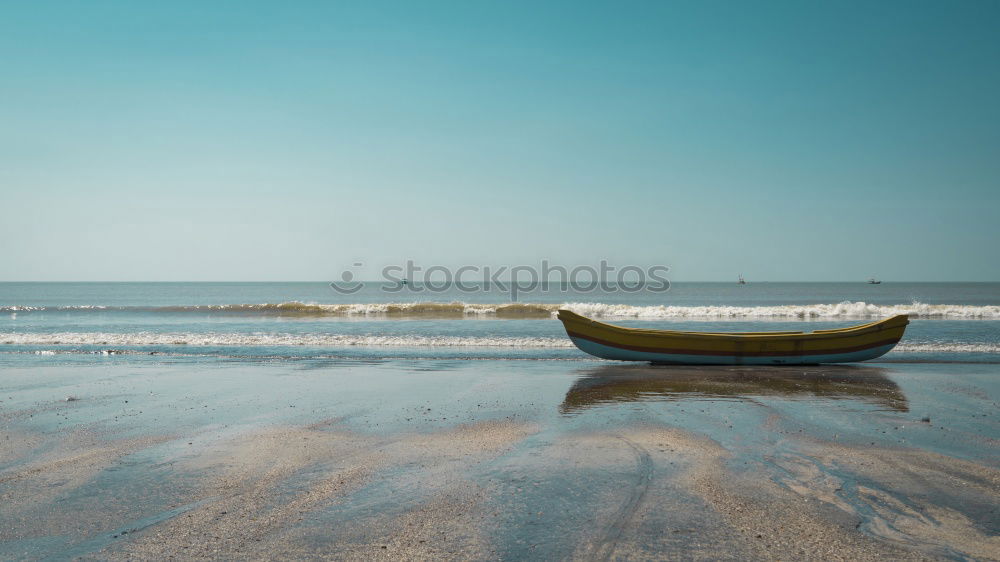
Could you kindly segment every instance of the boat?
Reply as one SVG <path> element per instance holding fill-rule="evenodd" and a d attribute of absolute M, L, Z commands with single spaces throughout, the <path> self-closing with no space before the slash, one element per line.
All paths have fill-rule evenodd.
<path fill-rule="evenodd" d="M 741 273 L 738 277 L 738 284 L 740 285 L 744 285 L 747 283 Z"/>
<path fill-rule="evenodd" d="M 867 282 L 869 284 L 881 284 L 881 281 L 874 278 L 869 278 Z"/>
<path fill-rule="evenodd" d="M 884 355 L 900 341 L 909 322 L 907 314 L 852 327 L 808 332 L 785 331 L 781 332 L 735 332 L 717 333 L 673 331 L 628 328 L 600 322 L 561 308 L 557 314 L 571 340 L 582 351 L 602 359 L 650 362 L 660 364 L 763 365 L 803 365 L 865 361 Z"/>

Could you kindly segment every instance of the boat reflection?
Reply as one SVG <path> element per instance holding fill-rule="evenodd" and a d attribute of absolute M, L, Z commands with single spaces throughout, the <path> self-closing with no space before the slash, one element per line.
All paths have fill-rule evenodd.
<path fill-rule="evenodd" d="M 888 369 L 868 366 L 746 367 L 727 367 L 693 366 L 689 367 L 642 365 L 631 364 L 602 366 L 584 371 L 568 391 L 559 409 L 564 414 L 575 413 L 586 408 L 612 403 L 657 400 L 676 400 L 688 398 L 752 399 L 756 397 L 775 396 L 793 399 L 846 399 L 857 400 L 897 411 L 908 411 L 907 399 L 897 384 L 887 376 Z"/>

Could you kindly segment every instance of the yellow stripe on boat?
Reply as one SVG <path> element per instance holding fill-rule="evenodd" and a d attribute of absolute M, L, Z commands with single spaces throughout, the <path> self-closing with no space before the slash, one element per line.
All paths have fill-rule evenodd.
<path fill-rule="evenodd" d="M 870 323 L 846 328 L 808 332 L 768 332 L 722 333 L 672 331 L 629 328 L 599 322 L 566 310 L 558 310 L 558 317 L 575 345 L 589 354 L 608 359 L 686 364 L 807 364 L 863 361 L 883 355 L 899 342 L 909 322 L 906 314 Z"/>

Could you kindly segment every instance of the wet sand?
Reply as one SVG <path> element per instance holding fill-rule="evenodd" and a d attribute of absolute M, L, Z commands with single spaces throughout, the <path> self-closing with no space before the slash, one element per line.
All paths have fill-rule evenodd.
<path fill-rule="evenodd" d="M 4 369 L 0 409 L 0 559 L 39 559 L 541 559 L 1000 559 L 1000 366 L 951 364 L 786 368 L 694 368 L 551 361 L 339 361 L 171 363 L 112 359 L 84 364 Z"/>

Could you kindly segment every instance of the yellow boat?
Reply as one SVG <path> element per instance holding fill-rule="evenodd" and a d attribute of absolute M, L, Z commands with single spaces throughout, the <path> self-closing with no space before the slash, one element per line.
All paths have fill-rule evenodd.
<path fill-rule="evenodd" d="M 559 310 L 557 315 L 574 344 L 584 352 L 605 359 L 672 364 L 759 365 L 796 365 L 855 362 L 876 358 L 890 351 L 901 339 L 909 322 L 906 314 L 866 324 L 846 328 L 808 332 L 793 332 L 710 333 L 654 330 L 629 328 L 602 323 L 566 310 Z"/>

